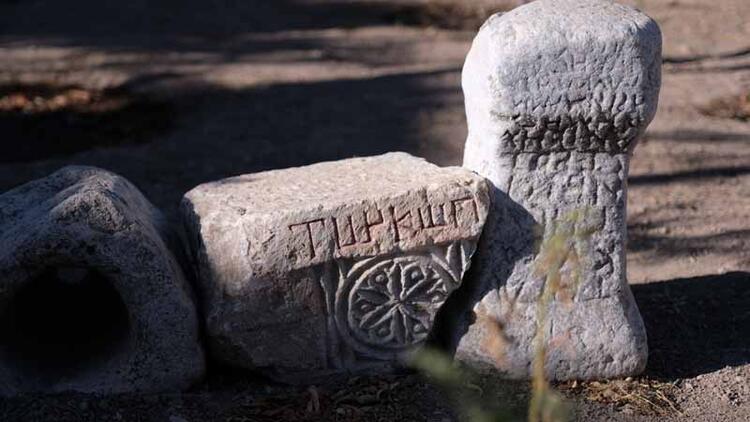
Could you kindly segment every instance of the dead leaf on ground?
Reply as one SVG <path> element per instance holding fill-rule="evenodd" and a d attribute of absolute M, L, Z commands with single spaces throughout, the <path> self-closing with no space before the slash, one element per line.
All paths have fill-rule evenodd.
<path fill-rule="evenodd" d="M 746 121 L 750 121 L 750 92 L 742 94 L 714 100 L 705 106 L 700 108 L 699 111 L 706 116 Z"/>

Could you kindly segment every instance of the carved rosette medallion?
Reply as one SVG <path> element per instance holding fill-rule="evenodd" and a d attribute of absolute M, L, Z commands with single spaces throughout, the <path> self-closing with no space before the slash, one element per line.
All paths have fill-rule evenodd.
<path fill-rule="evenodd" d="M 336 320 L 340 333 L 354 349 L 370 357 L 381 358 L 392 357 L 422 342 L 427 338 L 437 312 L 449 295 L 460 283 L 460 260 L 457 267 L 451 266 L 450 252 L 447 260 L 438 253 L 429 252 L 402 256 L 376 257 L 357 262 L 346 272 L 342 267 L 342 277 L 336 300 Z M 448 247 L 449 251 L 460 247 Z"/>

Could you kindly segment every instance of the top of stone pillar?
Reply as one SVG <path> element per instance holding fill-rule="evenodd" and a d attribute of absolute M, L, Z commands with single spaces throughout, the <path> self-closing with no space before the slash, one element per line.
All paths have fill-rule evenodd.
<path fill-rule="evenodd" d="M 657 23 L 636 9 L 606 0 L 538 0 L 505 13 L 492 16 L 483 26 L 474 41 L 465 63 L 462 79 L 469 127 L 469 140 L 495 138 L 498 152 L 550 152 L 571 150 L 616 153 L 631 150 L 635 140 L 645 129 L 655 114 L 660 84 L 661 36 Z"/>

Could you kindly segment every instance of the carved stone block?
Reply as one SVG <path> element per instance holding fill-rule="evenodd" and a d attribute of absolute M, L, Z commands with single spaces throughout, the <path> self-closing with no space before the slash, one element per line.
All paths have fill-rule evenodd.
<path fill-rule="evenodd" d="M 199 324 L 191 291 L 169 243 L 170 237 L 163 217 L 133 185 L 120 176 L 93 167 L 66 167 L 45 178 L 30 182 L 0 195 L 0 354 L 0 395 L 34 392 L 48 393 L 70 391 L 94 393 L 151 392 L 178 391 L 188 387 L 204 374 L 205 364 L 199 337 Z"/>
<path fill-rule="evenodd" d="M 293 381 L 339 372 L 377 370 L 388 368 L 429 336 L 438 309 L 460 284 L 485 221 L 489 202 L 487 183 L 480 177 L 462 168 L 441 168 L 403 153 L 393 153 L 375 157 L 358 158 L 240 176 L 202 185 L 185 194 L 181 209 L 204 302 L 208 340 L 216 357 L 233 365 L 261 370 L 277 378 Z"/>
<path fill-rule="evenodd" d="M 540 331 L 547 344 L 546 372 L 553 379 L 615 377 L 642 372 L 647 360 L 646 332 L 626 281 L 626 187 L 629 157 L 638 139 L 655 114 L 660 84 L 661 38 L 657 23 L 638 11 L 607 0 L 539 0 L 488 20 L 477 35 L 466 60 L 462 76 L 469 130 L 463 164 L 492 181 L 492 206 L 472 273 L 467 280 L 472 290 L 469 301 L 462 306 L 473 310 L 453 334 L 458 359 L 497 368 L 511 377 L 528 377 L 534 355 L 535 337 Z M 565 224 L 591 231 L 587 250 L 563 268 L 563 277 L 576 278 L 571 301 L 557 300 L 549 305 L 547 321 L 537 321 L 539 300 L 549 279 L 535 244 L 544 248 Z"/>

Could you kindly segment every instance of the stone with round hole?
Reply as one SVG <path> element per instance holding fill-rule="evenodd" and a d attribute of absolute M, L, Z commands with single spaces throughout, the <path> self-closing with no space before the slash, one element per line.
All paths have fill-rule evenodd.
<path fill-rule="evenodd" d="M 170 238 L 162 216 L 132 184 L 118 175 L 93 167 L 66 167 L 47 177 L 30 182 L 0 195 L 0 354 L 0 395 L 6 396 L 28 392 L 55 392 L 72 391 L 93 393 L 152 392 L 184 389 L 202 376 L 205 365 L 198 334 L 198 322 L 192 294 L 175 256 L 168 245 Z"/>

